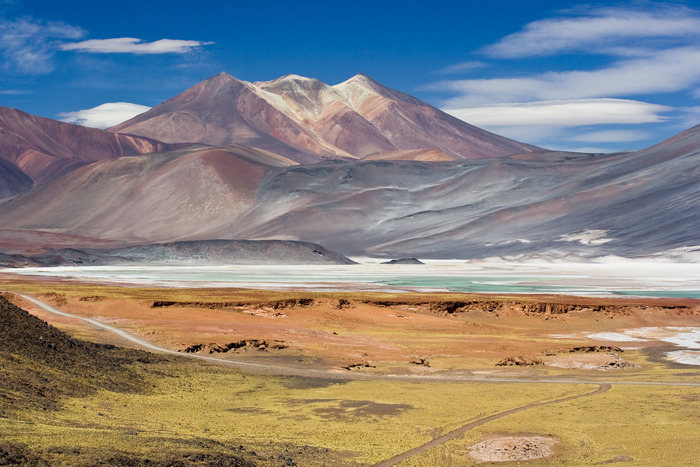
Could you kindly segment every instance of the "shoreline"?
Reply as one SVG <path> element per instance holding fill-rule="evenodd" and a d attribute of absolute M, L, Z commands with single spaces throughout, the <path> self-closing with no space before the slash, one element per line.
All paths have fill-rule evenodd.
<path fill-rule="evenodd" d="M 340 265 L 319 266 L 311 265 L 168 265 L 74 266 L 7 269 L 0 269 L 0 280 L 90 283 L 131 287 L 194 288 L 228 288 L 317 292 L 456 293 L 500 295 L 552 295 L 603 298 L 667 298 L 700 299 L 700 263 L 670 263 L 560 264 L 542 263 L 532 264 L 504 263 L 472 264 L 450 261 L 419 265 L 391 265 L 368 263 L 348 266 Z"/>

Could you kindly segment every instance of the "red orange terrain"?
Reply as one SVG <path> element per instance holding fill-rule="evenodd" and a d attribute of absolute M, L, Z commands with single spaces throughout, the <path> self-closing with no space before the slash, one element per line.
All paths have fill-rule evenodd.
<path fill-rule="evenodd" d="M 63 311 L 115 325 L 155 344 L 172 350 L 243 361 L 274 362 L 296 368 L 312 367 L 341 372 L 354 371 L 388 374 L 542 375 L 581 370 L 590 375 L 606 370 L 631 373 L 649 370 L 648 361 L 660 362 L 669 367 L 694 368 L 663 359 L 663 352 L 675 346 L 663 341 L 634 339 L 617 341 L 606 338 L 632 329 L 673 328 L 694 328 L 700 321 L 700 301 L 667 299 L 606 299 L 559 296 L 522 296 L 504 297 L 452 294 L 401 294 L 278 292 L 229 289 L 118 289 L 97 286 L 47 285 L 46 290 L 53 288 L 58 291 L 33 295 Z M 89 328 L 83 323 L 49 314 L 16 297 L 18 304 L 58 327 L 100 341 L 123 345 L 116 337 Z M 603 337 L 587 337 L 596 333 Z"/>

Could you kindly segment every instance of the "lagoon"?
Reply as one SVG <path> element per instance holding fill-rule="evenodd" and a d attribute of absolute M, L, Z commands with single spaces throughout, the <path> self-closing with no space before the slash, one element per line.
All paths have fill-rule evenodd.
<path fill-rule="evenodd" d="M 224 265 L 208 266 L 175 264 L 171 265 L 87 266 L 2 269 L 0 273 L 16 275 L 50 277 L 74 281 L 162 287 L 230 287 L 264 289 L 401 291 L 444 291 L 503 294 L 554 294 L 588 296 L 627 296 L 700 298 L 700 263 L 667 263 L 647 261 L 626 261 L 603 263 L 524 263 L 501 261 L 484 262 L 444 261 L 428 261 L 423 265 L 387 265 L 374 258 L 356 258 L 358 265 Z"/>

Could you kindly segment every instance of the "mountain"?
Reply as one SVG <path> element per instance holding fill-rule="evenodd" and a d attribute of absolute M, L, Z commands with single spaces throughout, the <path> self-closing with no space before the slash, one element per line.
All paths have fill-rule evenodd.
<path fill-rule="evenodd" d="M 0 106 L 0 199 L 9 197 L 56 178 L 77 168 L 97 161 L 158 151 L 173 147 L 148 138 L 110 133 L 105 131 L 61 122 L 28 114 L 19 110 Z"/>
<path fill-rule="evenodd" d="M 131 244 L 179 239 L 185 236 L 204 236 L 226 220 L 234 219 L 255 203 L 255 192 L 268 168 L 297 164 L 282 157 L 260 150 L 238 146 L 225 148 L 200 147 L 168 152 L 106 160 L 77 169 L 26 194 L 11 200 L 0 206 L 0 213 L 5 229 L 14 226 L 19 229 L 56 231 L 116 240 Z"/>
<path fill-rule="evenodd" d="M 7 198 L 0 205 L 0 260 L 11 265 L 35 260 L 13 255 L 34 255 L 51 250 L 77 248 L 80 252 L 63 251 L 70 258 L 94 248 L 112 249 L 137 245 L 224 240 L 277 240 L 311 242 L 345 254 L 382 256 L 390 258 L 480 258 L 489 256 L 542 254 L 578 258 L 613 254 L 623 256 L 686 254 L 700 248 L 700 125 L 645 150 L 611 154 L 588 154 L 547 151 L 503 138 L 468 125 L 406 94 L 384 87 L 362 74 L 334 86 L 292 74 L 272 81 L 249 83 L 223 73 L 202 82 L 145 113 L 106 131 L 84 128 L 0 108 L 0 197 Z M 163 247 L 154 247 L 146 257 L 156 260 Z"/>
<path fill-rule="evenodd" d="M 358 163 L 325 163 L 303 168 L 291 167 L 271 172 L 258 189 L 256 206 L 236 221 L 238 237 L 256 238 L 297 238 L 318 243 L 346 254 L 365 254 L 396 257 L 466 258 L 546 252 L 587 256 L 614 254 L 625 256 L 648 255 L 700 245 L 700 125 L 646 150 L 621 154 L 595 155 L 549 152 L 507 158 L 441 163 L 375 161 Z"/>
<path fill-rule="evenodd" d="M 106 240 L 140 243 L 214 239 L 296 240 L 315 243 L 345 254 L 365 254 L 388 257 L 463 258 L 540 253 L 573 254 L 585 257 L 613 254 L 624 256 L 650 255 L 700 245 L 700 125 L 646 150 L 613 154 L 587 154 L 544 151 L 499 158 L 435 162 L 396 160 L 328 161 L 302 166 L 280 157 L 241 147 L 225 149 L 202 148 L 106 161 L 84 167 L 0 206 L 5 229 L 47 230 L 57 234 L 93 236 Z"/>
<path fill-rule="evenodd" d="M 251 146 L 271 151 L 300 163 L 310 163 L 328 159 L 358 159 L 371 155 L 392 154 L 396 156 L 397 151 L 439 151 L 451 159 L 464 159 L 482 157 L 497 157 L 536 150 L 537 148 L 493 134 L 470 125 L 406 94 L 384 87 L 367 76 L 360 74 L 335 86 L 326 85 L 318 80 L 290 75 L 272 81 L 248 83 L 221 72 L 142 114 L 109 129 L 113 132 L 143 136 L 170 143 L 196 142 L 216 146 L 235 144 Z"/>

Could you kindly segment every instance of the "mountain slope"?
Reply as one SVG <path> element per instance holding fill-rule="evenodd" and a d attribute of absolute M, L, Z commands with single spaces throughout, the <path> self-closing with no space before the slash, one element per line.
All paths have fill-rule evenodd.
<path fill-rule="evenodd" d="M 3 175 L 0 176 L 0 198 L 10 196 L 28 190 L 33 184 L 38 185 L 77 168 L 97 161 L 164 150 L 169 146 L 147 138 L 115 134 L 96 129 L 65 123 L 28 114 L 15 109 L 0 107 L 0 156 Z"/>
<path fill-rule="evenodd" d="M 295 164 L 274 154 L 245 147 L 214 148 L 202 147 L 193 149 L 107 160 L 78 169 L 31 192 L 11 200 L 0 207 L 0 215 L 3 219 L 5 229 L 14 226 L 20 229 L 39 230 L 48 228 L 60 232 L 80 232 L 84 235 L 130 242 L 148 240 L 140 243 L 178 239 L 186 235 L 202 235 L 205 239 L 208 231 L 221 225 L 221 221 L 233 219 L 255 203 L 255 191 L 267 168 Z"/>
<path fill-rule="evenodd" d="M 218 146 L 236 143 L 269 150 L 301 163 L 316 162 L 326 158 L 352 159 L 399 150 L 439 150 L 454 159 L 482 157 L 495 157 L 531 151 L 537 148 L 478 129 L 408 95 L 384 87 L 367 76 L 360 74 L 341 84 L 329 86 L 317 80 L 291 75 L 271 81 L 251 83 L 235 79 L 224 72 L 202 82 L 144 113 L 110 129 L 111 131 L 145 136 L 167 142 L 197 142 Z"/>
<path fill-rule="evenodd" d="M 535 160 L 508 159 L 439 163 L 364 162 L 351 164 L 318 164 L 305 170 L 289 168 L 269 174 L 258 190 L 258 203 L 236 223 L 245 227 L 236 234 L 250 238 L 301 238 L 349 254 L 467 258 L 537 252 L 577 253 L 586 256 L 612 253 L 627 256 L 654 254 L 669 249 L 700 245 L 700 139 L 697 127 L 685 135 L 644 151 L 634 153 L 591 156 L 579 154 L 543 153 Z"/>
<path fill-rule="evenodd" d="M 545 252 L 591 256 L 613 254 L 628 256 L 653 254 L 676 248 L 700 246 L 700 125 L 647 150 L 609 155 L 546 152 L 502 158 L 439 162 L 395 161 L 328 161 L 311 165 L 294 165 L 272 158 L 261 164 L 258 153 L 242 159 L 242 148 L 226 150 L 209 148 L 102 162 L 74 172 L 0 207 L 5 228 L 41 230 L 117 240 L 138 239 L 141 243 L 207 239 L 287 239 L 316 243 L 344 254 L 368 254 L 395 257 L 438 257 L 465 258 Z"/>
<path fill-rule="evenodd" d="M 109 129 L 109 131 L 145 136 L 169 143 L 194 142 L 217 146 L 236 144 L 251 146 L 274 152 L 300 163 L 316 162 L 325 154 L 329 154 L 315 139 L 309 130 L 302 127 L 256 94 L 256 89 L 249 83 L 238 80 L 224 72 L 202 82 L 140 115 Z"/>

